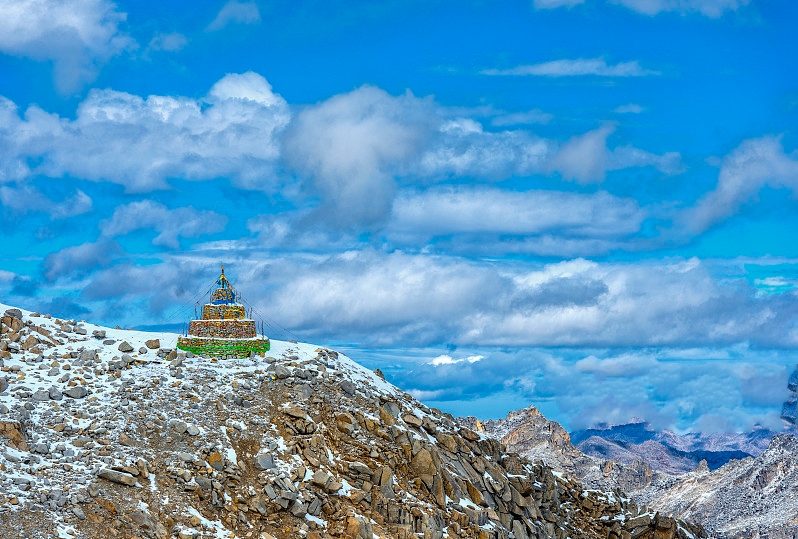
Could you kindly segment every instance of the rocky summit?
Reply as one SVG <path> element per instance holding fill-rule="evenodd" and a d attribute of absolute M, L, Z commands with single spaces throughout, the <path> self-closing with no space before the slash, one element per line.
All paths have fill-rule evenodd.
<path fill-rule="evenodd" d="M 620 491 L 608 492 L 585 488 L 577 480 L 507 451 L 503 444 L 459 424 L 452 416 L 429 408 L 350 359 L 329 349 L 307 344 L 273 341 L 269 356 L 222 360 L 176 352 L 176 335 L 115 330 L 0 306 L 5 311 L 0 328 L 3 376 L 0 383 L 0 522 L 4 538 L 295 538 L 441 538 L 518 539 L 537 538 L 684 539 L 707 536 L 700 526 L 673 519 L 635 503 Z"/>
<path fill-rule="evenodd" d="M 729 460 L 715 470 L 711 471 L 705 459 L 687 473 L 665 473 L 661 462 L 652 467 L 643 457 L 660 456 L 659 452 L 644 453 L 640 449 L 645 443 L 637 444 L 638 452 L 630 463 L 612 459 L 618 454 L 600 458 L 582 453 L 561 425 L 545 418 L 534 406 L 511 412 L 504 419 L 481 421 L 474 417 L 460 418 L 460 423 L 502 442 L 509 449 L 535 461 L 539 459 L 556 471 L 566 472 L 577 478 L 588 487 L 601 490 L 623 489 L 637 504 L 646 505 L 665 514 L 700 523 L 711 537 L 721 539 L 765 538 L 774 539 L 798 539 L 798 440 L 791 434 L 781 434 L 771 438 L 772 432 L 761 429 L 741 435 L 685 435 L 677 437 L 669 432 L 656 436 L 665 443 L 691 451 L 698 445 L 718 453 L 732 449 L 755 451 L 768 439 L 769 444 L 764 452 L 755 457 Z M 616 439 L 622 435 L 628 439 L 639 440 L 643 425 L 637 424 L 599 430 L 613 431 Z M 598 438 L 592 434 L 585 440 Z M 668 462 L 671 454 L 663 457 Z"/>

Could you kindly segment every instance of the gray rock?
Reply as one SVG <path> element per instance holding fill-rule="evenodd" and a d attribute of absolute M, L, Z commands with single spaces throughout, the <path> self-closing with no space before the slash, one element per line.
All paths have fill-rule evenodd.
<path fill-rule="evenodd" d="M 284 379 L 289 377 L 290 376 L 290 372 L 287 368 L 282 366 L 283 365 L 278 365 L 274 368 L 273 372 L 276 378 L 280 379 Z"/>
<path fill-rule="evenodd" d="M 183 461 L 186 462 L 192 462 L 195 460 L 193 455 L 189 453 L 185 452 L 178 452 L 178 458 Z"/>
<path fill-rule="evenodd" d="M 113 339 L 105 339 L 107 340 L 103 340 L 103 345 L 113 345 L 116 341 Z"/>
<path fill-rule="evenodd" d="M 212 479 L 205 477 L 199 476 L 194 479 L 199 487 L 204 490 L 212 490 Z"/>
<path fill-rule="evenodd" d="M 92 332 L 92 336 L 98 339 L 105 339 L 106 335 L 106 331 L 104 330 L 95 330 Z"/>
<path fill-rule="evenodd" d="M 186 428 L 186 433 L 191 436 L 195 436 L 199 435 L 200 431 L 198 427 L 194 425 L 188 425 Z"/>
<path fill-rule="evenodd" d="M 3 377 L 0 377 L 0 394 L 8 389 L 9 385 L 7 378 Z"/>
<path fill-rule="evenodd" d="M 306 507 L 304 503 L 298 501 L 294 501 L 290 509 L 291 514 L 292 514 L 296 517 L 300 518 L 304 518 L 307 513 Z"/>
<path fill-rule="evenodd" d="M 98 472 L 98 477 L 105 479 L 112 482 L 129 486 L 133 486 L 136 484 L 136 480 L 133 476 L 126 473 L 120 472 L 114 470 L 108 469 L 103 469 Z"/>
<path fill-rule="evenodd" d="M 20 309 L 13 308 L 9 308 L 11 309 L 7 309 L 4 313 L 4 316 L 9 316 L 14 318 L 21 319 L 23 315 Z"/>
<path fill-rule="evenodd" d="M 60 369 L 58 367 L 54 367 L 50 369 L 47 374 L 49 376 L 56 376 L 60 373 Z"/>
<path fill-rule="evenodd" d="M 50 400 L 49 392 L 48 391 L 43 389 L 40 389 L 33 393 L 33 399 L 40 402 Z"/>
<path fill-rule="evenodd" d="M 185 422 L 178 420 L 176 420 L 172 422 L 172 428 L 177 432 L 181 434 L 185 433 L 187 430 L 187 426 Z"/>
<path fill-rule="evenodd" d="M 138 351 L 139 354 L 142 355 L 147 354 L 148 350 L 146 347 L 140 347 Z"/>
<path fill-rule="evenodd" d="M 118 351 L 125 353 L 133 352 L 135 350 L 134 349 L 127 341 L 123 341 L 118 347 Z"/>
<path fill-rule="evenodd" d="M 276 467 L 274 463 L 273 456 L 271 453 L 258 453 L 253 459 L 253 463 L 255 468 L 259 470 L 264 470 L 273 469 Z"/>
<path fill-rule="evenodd" d="M 74 330 L 75 333 L 81 335 L 87 335 L 87 330 L 84 328 L 80 327 L 76 327 Z"/>
<path fill-rule="evenodd" d="M 75 505 L 72 509 L 73 514 L 80 520 L 85 520 L 86 518 L 85 512 L 79 507 Z"/>
<path fill-rule="evenodd" d="M 56 387 L 54 386 L 49 389 L 48 393 L 50 399 L 58 401 L 62 400 L 63 396 L 62 392 Z"/>
<path fill-rule="evenodd" d="M 49 444 L 45 443 L 36 443 L 31 445 L 31 450 L 35 453 L 37 453 L 45 455 L 49 453 Z"/>
<path fill-rule="evenodd" d="M 88 389 L 84 386 L 75 386 L 64 391 L 63 394 L 71 398 L 76 399 L 85 398 L 88 394 Z"/>
<path fill-rule="evenodd" d="M 354 395 L 356 388 L 356 386 L 352 382 L 348 380 L 343 380 L 340 384 L 341 389 L 346 393 L 350 395 Z"/>
<path fill-rule="evenodd" d="M 94 350 L 82 350 L 77 358 L 81 361 L 92 361 L 94 360 L 96 355 L 96 351 Z"/>
<path fill-rule="evenodd" d="M 134 362 L 135 361 L 133 357 L 128 354 L 123 354 L 121 359 L 123 360 L 125 364 L 129 364 Z"/>

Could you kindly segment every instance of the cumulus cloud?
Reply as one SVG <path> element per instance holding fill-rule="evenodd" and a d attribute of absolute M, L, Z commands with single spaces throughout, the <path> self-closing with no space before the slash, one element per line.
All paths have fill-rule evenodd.
<path fill-rule="evenodd" d="M 394 97 L 375 87 L 365 86 L 350 93 L 339 95 L 299 113 L 286 134 L 285 145 L 285 157 L 300 173 L 310 177 L 326 205 L 326 218 L 331 224 L 346 227 L 356 224 L 372 224 L 380 221 L 388 212 L 396 188 L 394 176 L 420 153 L 436 119 L 431 101 L 417 98 L 411 94 Z"/>
<path fill-rule="evenodd" d="M 659 72 L 645 69 L 641 67 L 638 61 L 623 62 L 613 65 L 608 65 L 603 57 L 590 59 L 558 60 L 538 64 L 522 65 L 509 69 L 489 69 L 481 71 L 481 74 L 490 75 L 519 76 L 543 76 L 552 77 L 575 76 L 632 77 L 659 75 Z"/>
<path fill-rule="evenodd" d="M 275 168 L 279 155 L 277 136 L 290 119 L 287 104 L 259 74 L 227 75 L 218 82 L 204 99 L 158 96 L 141 97 L 111 90 L 92 90 L 79 106 L 74 120 L 63 118 L 32 105 L 21 119 L 13 104 L 6 100 L 0 103 L 0 114 L 6 122 L 0 137 L 0 155 L 3 159 L 0 173 L 11 179 L 37 174 L 53 177 L 70 176 L 95 181 L 106 181 L 123 185 L 130 193 L 166 188 L 171 177 L 198 180 L 229 177 L 239 186 L 269 190 L 275 183 Z M 39 163 L 30 170 L 26 163 L 31 158 Z"/>
<path fill-rule="evenodd" d="M 628 264 L 592 262 L 580 259 L 530 268 L 528 263 L 503 262 L 499 264 L 452 257 L 364 250 L 335 255 L 284 257 L 251 265 L 251 270 L 239 278 L 239 285 L 254 297 L 262 297 L 264 312 L 280 312 L 283 325 L 309 338 L 331 338 L 371 344 L 408 346 L 447 342 L 462 346 L 652 346 L 726 345 L 745 341 L 764 346 L 796 346 L 798 338 L 792 318 L 798 310 L 786 297 L 760 297 L 743 281 L 718 280 L 707 265 L 696 259 Z"/>
<path fill-rule="evenodd" d="M 694 12 L 710 17 L 715 18 L 719 17 L 727 11 L 734 11 L 750 3 L 750 0 L 609 0 L 611 3 L 620 4 L 639 13 L 651 16 L 657 15 L 662 12 L 677 12 L 683 14 Z"/>
<path fill-rule="evenodd" d="M 157 231 L 158 235 L 153 239 L 152 244 L 173 248 L 178 248 L 180 244 L 179 237 L 193 238 L 206 234 L 221 232 L 225 227 L 228 221 L 227 217 L 211 211 L 199 211 L 190 206 L 182 208 L 169 209 L 161 203 L 145 200 L 118 207 L 111 218 L 100 222 L 100 229 L 104 237 L 113 238 L 141 229 L 151 229 Z"/>
<path fill-rule="evenodd" d="M 80 0 L 74 1 L 52 0 L 8 0 L 0 4 L 0 52 L 13 55 L 53 62 L 56 86 L 63 92 L 73 92 L 86 83 L 94 80 L 99 66 L 121 51 L 135 47 L 135 41 L 119 30 L 119 25 L 126 19 L 126 14 L 118 11 L 115 4 L 106 0 Z"/>
<path fill-rule="evenodd" d="M 779 138 L 769 136 L 745 141 L 723 159 L 716 187 L 697 202 L 696 206 L 687 210 L 682 218 L 686 227 L 693 232 L 702 232 L 717 222 L 733 215 L 741 205 L 751 200 L 763 187 L 788 188 L 794 192 L 798 191 L 798 153 L 786 154 Z"/>
<path fill-rule="evenodd" d="M 260 22 L 261 18 L 257 5 L 254 1 L 244 2 L 240 2 L 236 0 L 229 0 L 222 8 L 214 19 L 207 27 L 207 31 L 217 31 L 222 29 L 231 23 L 244 24 L 255 24 Z"/>

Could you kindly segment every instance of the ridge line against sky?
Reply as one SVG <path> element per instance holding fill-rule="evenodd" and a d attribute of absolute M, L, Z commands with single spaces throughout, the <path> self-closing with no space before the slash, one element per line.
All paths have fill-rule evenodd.
<path fill-rule="evenodd" d="M 5 235 L 0 254 L 0 295 L 5 303 L 108 324 L 179 329 L 221 260 L 260 313 L 306 340 L 355 346 L 368 366 L 380 366 L 392 381 L 446 410 L 498 416 L 532 402 L 565 425 L 586 425 L 603 414 L 619 422 L 627 411 L 673 429 L 745 429 L 758 422 L 777 429 L 781 394 L 763 389 L 777 387 L 798 360 L 796 328 L 798 144 L 794 127 L 798 118 L 797 6 L 785 0 L 554 0 L 464 5 L 454 2 L 303 2 L 133 3 L 102 0 L 16 0 L 0 3 L 0 213 Z"/>

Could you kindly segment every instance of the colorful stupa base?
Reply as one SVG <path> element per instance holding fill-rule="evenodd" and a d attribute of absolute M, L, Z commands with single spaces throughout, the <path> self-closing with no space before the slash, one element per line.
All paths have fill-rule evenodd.
<path fill-rule="evenodd" d="M 227 279 L 222 265 L 221 274 L 216 282 L 217 287 L 210 295 L 210 301 L 203 306 L 202 319 L 191 320 L 186 335 L 178 337 L 177 348 L 201 356 L 223 358 L 242 358 L 254 355 L 261 355 L 270 350 L 270 340 L 263 335 L 258 336 L 256 323 L 252 318 L 246 318 L 246 309 L 239 301 L 240 297 Z"/>
<path fill-rule="evenodd" d="M 232 358 L 244 358 L 249 357 L 253 354 L 260 355 L 270 350 L 270 342 L 268 338 L 241 339 L 232 339 L 210 338 L 188 336 L 188 337 L 178 337 L 177 348 L 194 354 L 200 356 L 209 357 Z"/>

